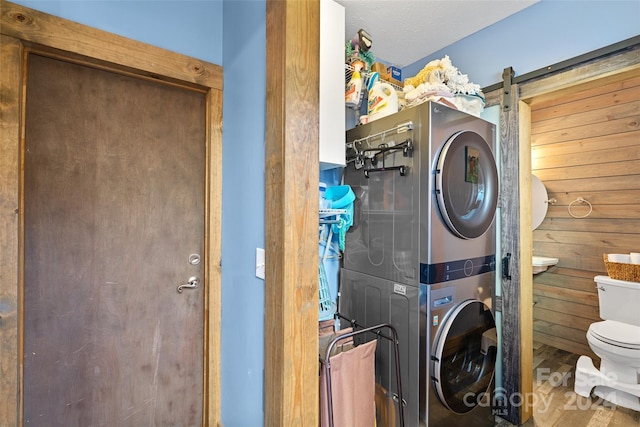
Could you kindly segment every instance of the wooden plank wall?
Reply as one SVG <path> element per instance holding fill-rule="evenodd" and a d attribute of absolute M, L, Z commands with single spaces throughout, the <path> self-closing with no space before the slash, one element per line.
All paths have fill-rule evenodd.
<path fill-rule="evenodd" d="M 545 219 L 539 228 L 533 232 L 533 245 L 534 255 L 557 257 L 560 263 L 545 272 L 534 276 L 533 296 L 534 304 L 534 340 L 574 353 L 594 356 L 589 347 L 585 335 L 590 323 L 600 320 L 597 290 L 593 278 L 606 272 L 602 257 L 604 253 L 619 253 L 640 252 L 640 72 L 636 70 L 621 80 L 596 85 L 592 84 L 554 97 L 534 98 L 532 102 L 531 121 L 532 171 L 545 185 L 550 197 L 557 200 L 556 205 L 550 205 Z M 568 205 L 579 197 L 589 200 L 593 207 L 592 213 L 584 219 L 576 219 L 569 214 Z M 570 211 L 579 216 L 588 213 L 588 204 L 574 203 Z"/>

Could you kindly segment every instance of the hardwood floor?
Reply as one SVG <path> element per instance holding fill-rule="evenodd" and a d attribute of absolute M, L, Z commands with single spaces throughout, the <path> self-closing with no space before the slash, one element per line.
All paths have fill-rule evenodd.
<path fill-rule="evenodd" d="M 597 397 L 584 398 L 576 394 L 573 390 L 575 375 L 574 376 L 576 362 L 580 355 L 569 353 L 544 344 L 534 343 L 534 388 L 531 400 L 534 406 L 533 417 L 522 426 L 527 427 L 628 427 L 640 426 L 640 413 L 623 407 L 616 406 Z M 501 419 L 496 423 L 496 427 L 513 427 L 509 422 Z M 599 366 L 599 361 L 594 361 L 595 366 Z"/>

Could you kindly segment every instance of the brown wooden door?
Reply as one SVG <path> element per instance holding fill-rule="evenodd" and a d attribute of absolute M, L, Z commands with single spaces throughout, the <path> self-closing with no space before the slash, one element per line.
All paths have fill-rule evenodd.
<path fill-rule="evenodd" d="M 26 139 L 24 150 L 24 426 L 183 426 L 202 425 L 203 413 L 203 385 L 204 265 L 189 263 L 190 254 L 204 255 L 205 175 L 205 95 L 200 92 L 54 59 L 30 53 L 27 66 Z M 186 283 L 192 275 L 201 279 L 198 288 L 177 293 L 177 285 Z"/>

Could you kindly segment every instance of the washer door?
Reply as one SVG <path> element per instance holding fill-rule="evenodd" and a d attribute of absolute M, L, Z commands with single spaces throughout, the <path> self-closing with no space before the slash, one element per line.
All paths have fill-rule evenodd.
<path fill-rule="evenodd" d="M 494 157 L 491 148 L 482 136 L 472 131 L 462 131 L 451 136 L 444 145 L 439 156 L 436 171 L 436 192 L 439 209 L 444 221 L 452 232 L 457 236 L 464 239 L 470 239 L 478 237 L 485 233 L 493 222 L 498 199 L 498 173 Z"/>
<path fill-rule="evenodd" d="M 432 381 L 439 399 L 449 410 L 459 414 L 467 413 L 480 404 L 487 405 L 490 397 L 490 389 L 494 372 L 497 348 L 497 341 L 494 317 L 489 308 L 482 302 L 478 300 L 467 300 L 458 306 L 442 325 L 435 343 L 432 358 Z"/>

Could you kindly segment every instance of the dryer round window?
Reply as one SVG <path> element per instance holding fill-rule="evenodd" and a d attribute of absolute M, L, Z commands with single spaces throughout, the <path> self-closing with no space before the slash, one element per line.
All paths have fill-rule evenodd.
<path fill-rule="evenodd" d="M 464 130 L 456 133 L 449 138 L 443 146 L 438 159 L 436 171 L 436 193 L 438 207 L 443 220 L 454 235 L 464 239 L 472 239 L 483 235 L 493 223 L 498 199 L 498 173 L 495 160 L 490 146 L 483 137 L 474 131 Z"/>
<path fill-rule="evenodd" d="M 462 303 L 445 319 L 437 336 L 432 356 L 433 366 L 432 372 L 433 384 L 439 399 L 449 410 L 459 414 L 467 413 L 482 403 L 482 399 L 487 397 L 492 383 L 494 372 L 497 349 L 497 341 L 494 316 L 489 308 L 481 301 L 472 299 Z"/>

